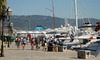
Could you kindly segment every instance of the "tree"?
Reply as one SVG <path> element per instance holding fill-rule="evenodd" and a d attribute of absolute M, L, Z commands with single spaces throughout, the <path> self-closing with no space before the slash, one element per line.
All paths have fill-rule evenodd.
<path fill-rule="evenodd" d="M 7 0 L 0 0 L 0 19 L 2 17 L 2 13 L 3 9 L 6 9 L 6 6 Z"/>
<path fill-rule="evenodd" d="M 6 9 L 7 0 L 0 0 L 0 37 L 1 35 L 1 26 L 2 14 L 3 9 Z"/>

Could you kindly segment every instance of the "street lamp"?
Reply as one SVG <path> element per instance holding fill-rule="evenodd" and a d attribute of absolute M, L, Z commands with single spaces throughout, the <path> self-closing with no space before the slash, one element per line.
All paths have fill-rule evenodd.
<path fill-rule="evenodd" d="M 11 10 L 9 6 L 7 10 L 6 13 L 7 11 L 7 16 L 9 17 L 8 22 L 10 19 L 10 17 L 12 13 L 12 8 Z"/>
<path fill-rule="evenodd" d="M 12 12 L 12 11 L 9 7 L 6 9 L 3 8 L 2 13 L 2 39 L 1 52 L 1 57 L 4 57 L 4 50 L 3 46 L 4 36 L 4 23 L 6 18 L 8 17 L 9 18 L 8 21 L 10 18 L 10 16 Z"/>
<path fill-rule="evenodd" d="M 11 44 L 11 38 L 13 31 L 13 23 L 11 21 L 8 26 L 9 35 L 8 38 L 8 47 L 10 47 L 9 41 L 9 39 Z"/>

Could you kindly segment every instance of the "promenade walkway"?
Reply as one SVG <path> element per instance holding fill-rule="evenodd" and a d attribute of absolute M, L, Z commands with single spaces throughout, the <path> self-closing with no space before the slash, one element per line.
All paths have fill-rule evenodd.
<path fill-rule="evenodd" d="M 77 52 L 69 50 L 68 50 L 65 52 L 52 52 L 42 51 L 42 49 L 38 50 L 34 49 L 35 50 L 31 50 L 31 48 L 30 44 L 26 45 L 26 46 L 25 50 L 22 50 L 22 46 L 21 45 L 20 50 L 17 50 L 17 48 L 14 42 L 10 45 L 10 48 L 5 48 L 4 52 L 5 56 L 6 57 L 0 57 L 0 60 L 80 60 L 82 59 L 78 59 L 77 56 Z M 88 59 L 86 60 L 100 60 L 100 58 L 92 57 Z"/>

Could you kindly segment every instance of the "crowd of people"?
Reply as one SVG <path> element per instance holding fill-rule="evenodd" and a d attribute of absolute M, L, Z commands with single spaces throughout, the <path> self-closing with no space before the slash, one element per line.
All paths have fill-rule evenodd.
<path fill-rule="evenodd" d="M 35 47 L 38 51 L 38 48 L 39 50 L 41 45 L 43 48 L 42 50 L 46 50 L 46 39 L 44 37 L 41 41 L 38 37 L 33 38 L 25 37 L 16 37 L 15 40 L 15 45 L 16 45 L 18 50 L 19 50 L 21 45 L 23 50 L 24 50 L 26 45 L 28 45 L 29 42 L 31 46 L 31 50 L 33 50 Z"/>
<path fill-rule="evenodd" d="M 42 45 L 42 50 L 47 50 L 47 46 L 61 45 L 63 45 L 63 40 L 60 40 L 54 37 L 53 39 L 52 37 L 48 38 L 43 37 L 41 38 L 37 37 L 33 38 L 25 37 L 16 37 L 15 40 L 16 46 L 17 44 L 17 48 L 19 51 L 21 44 L 22 46 L 23 51 L 24 50 L 26 45 L 28 45 L 29 42 L 31 46 L 31 48 L 30 46 L 31 50 L 36 49 L 38 50 L 38 48 L 39 50 Z"/>

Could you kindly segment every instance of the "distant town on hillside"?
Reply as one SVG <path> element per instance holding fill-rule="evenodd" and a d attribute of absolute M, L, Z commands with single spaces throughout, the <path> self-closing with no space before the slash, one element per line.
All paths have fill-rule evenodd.
<path fill-rule="evenodd" d="M 54 20 L 53 20 L 53 17 L 50 16 L 43 16 L 43 15 L 27 15 L 26 17 L 25 15 L 18 16 L 18 15 L 12 15 L 9 22 L 8 21 L 6 22 L 7 24 L 6 25 L 10 22 L 13 22 L 14 26 L 15 29 L 20 29 L 20 30 L 28 30 L 29 29 L 29 30 L 34 30 L 36 26 L 40 25 L 39 26 L 41 26 L 44 27 L 46 30 L 47 28 L 54 28 Z M 91 24 L 96 25 L 97 22 L 100 22 L 100 19 L 96 19 L 96 18 L 83 18 L 83 19 L 78 19 L 78 21 L 79 23 L 78 24 L 79 24 L 79 26 L 82 26 L 84 22 L 89 22 L 90 21 Z M 59 18 L 59 17 L 55 17 L 56 27 L 60 27 L 62 24 L 63 26 L 65 25 L 65 18 Z M 69 18 L 67 18 L 68 22 L 70 25 L 75 26 L 75 19 L 69 19 Z M 90 20 L 88 21 L 88 20 Z"/>

